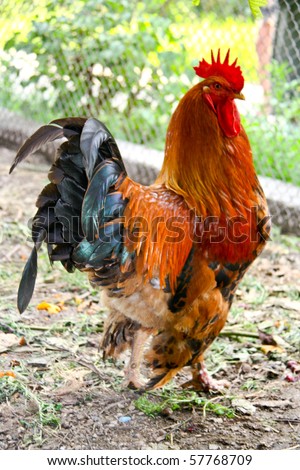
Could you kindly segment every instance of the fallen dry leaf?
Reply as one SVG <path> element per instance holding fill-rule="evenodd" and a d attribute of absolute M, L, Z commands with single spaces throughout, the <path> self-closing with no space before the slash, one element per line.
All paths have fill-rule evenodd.
<path fill-rule="evenodd" d="M 76 305 L 80 305 L 83 301 L 83 299 L 79 297 L 75 297 L 75 303 Z"/>
<path fill-rule="evenodd" d="M 10 366 L 13 367 L 15 367 L 20 366 L 20 362 L 18 360 L 14 359 L 13 358 L 10 362 Z"/>
<path fill-rule="evenodd" d="M 15 378 L 16 378 L 16 376 L 14 372 L 12 371 L 0 371 L 0 378 L 3 378 L 5 376 L 9 376 Z"/>
<path fill-rule="evenodd" d="M 9 333 L 5 333 L 1 331 L 0 332 L 0 353 L 1 353 L 5 352 L 14 347 L 19 345 L 19 339 L 15 334 Z"/>
<path fill-rule="evenodd" d="M 231 403 L 233 407 L 234 408 L 240 412 L 244 414 L 250 415 L 254 414 L 256 410 L 255 406 L 251 404 L 248 400 L 241 398 L 235 398 L 237 399 L 233 399 Z"/>
<path fill-rule="evenodd" d="M 47 367 L 50 360 L 48 357 L 36 357 L 29 359 L 27 362 L 28 365 L 34 367 L 41 368 L 43 369 Z"/>
<path fill-rule="evenodd" d="M 272 345 L 262 345 L 261 347 L 261 351 L 265 354 L 267 354 L 271 352 L 273 353 L 274 352 L 281 354 L 282 353 L 286 351 L 282 348 L 283 347 Z"/>
<path fill-rule="evenodd" d="M 27 344 L 26 340 L 24 336 L 22 336 L 19 341 L 19 345 L 22 346 L 28 345 Z"/>
<path fill-rule="evenodd" d="M 90 300 L 86 300 L 82 302 L 77 306 L 77 310 L 79 313 L 83 312 L 91 306 L 92 301 Z"/>
<path fill-rule="evenodd" d="M 277 346 L 277 342 L 276 342 L 271 334 L 264 333 L 263 331 L 259 330 L 258 331 L 259 337 L 263 345 L 268 345 Z"/>
<path fill-rule="evenodd" d="M 83 381 L 79 380 L 77 380 L 76 378 L 72 380 L 69 380 L 62 386 L 56 389 L 55 394 L 58 396 L 68 395 L 76 392 L 81 388 L 85 385 L 84 384 Z"/>
<path fill-rule="evenodd" d="M 46 310 L 48 313 L 53 314 L 59 313 L 62 309 L 60 305 L 58 305 L 46 302 L 41 302 L 41 303 L 37 305 L 37 310 Z"/>

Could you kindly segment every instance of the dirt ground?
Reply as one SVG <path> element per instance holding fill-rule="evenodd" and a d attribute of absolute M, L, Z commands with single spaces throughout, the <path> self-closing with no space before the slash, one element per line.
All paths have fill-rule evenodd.
<path fill-rule="evenodd" d="M 223 393 L 207 394 L 183 390 L 179 385 L 189 378 L 189 369 L 185 371 L 163 390 L 142 394 L 125 388 L 122 384 L 124 362 L 103 362 L 98 347 L 105 313 L 99 302 L 99 297 L 81 273 L 69 275 L 60 267 L 51 268 L 44 251 L 39 258 L 39 273 L 35 293 L 29 308 L 21 317 L 16 308 L 17 287 L 24 264 L 31 250 L 27 222 L 34 213 L 34 202 L 39 191 L 46 182 L 47 167 L 37 155 L 32 164 L 24 164 L 8 177 L 8 170 L 15 153 L 1 147 L 0 155 L 0 449 L 292 449 L 300 448 L 300 313 L 299 290 L 300 240 L 294 237 L 280 235 L 279 230 L 274 228 L 271 241 L 261 257 L 254 264 L 239 289 L 226 328 L 207 353 L 207 365 L 216 378 L 227 378 L 232 386 Z M 42 302 L 47 302 L 46 310 L 36 309 Z"/>

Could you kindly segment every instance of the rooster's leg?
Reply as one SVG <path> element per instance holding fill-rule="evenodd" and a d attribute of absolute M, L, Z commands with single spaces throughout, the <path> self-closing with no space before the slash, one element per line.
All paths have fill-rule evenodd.
<path fill-rule="evenodd" d="M 230 386 L 229 382 L 225 380 L 216 380 L 211 377 L 208 372 L 204 363 L 203 357 L 198 363 L 192 366 L 193 379 L 183 384 L 183 387 L 186 388 L 190 387 L 196 390 L 199 390 L 207 392 L 210 391 L 219 391 Z"/>
<path fill-rule="evenodd" d="M 140 368 L 143 357 L 143 352 L 145 343 L 149 336 L 149 331 L 144 329 L 140 329 L 136 331 L 132 340 L 132 347 L 130 360 L 128 365 L 125 370 L 125 378 L 124 382 L 129 388 L 136 389 L 143 388 L 144 384 L 140 377 Z"/>

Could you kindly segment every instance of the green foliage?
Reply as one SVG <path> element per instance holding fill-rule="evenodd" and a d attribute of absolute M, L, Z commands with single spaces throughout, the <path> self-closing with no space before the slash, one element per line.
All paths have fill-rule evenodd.
<path fill-rule="evenodd" d="M 251 11 L 254 16 L 261 16 L 261 13 L 260 8 L 267 5 L 267 0 L 249 0 L 249 4 Z"/>
<path fill-rule="evenodd" d="M 49 403 L 44 401 L 36 394 L 21 380 L 17 378 L 7 377 L 3 377 L 0 381 L 0 403 L 8 400 L 16 393 L 21 393 L 26 399 L 30 400 L 35 403 L 37 407 L 38 419 L 38 424 L 42 432 L 42 427 L 46 425 L 50 425 L 56 427 L 60 426 L 60 419 L 58 413 L 61 409 L 61 404 Z"/>
<path fill-rule="evenodd" d="M 0 77 L 0 99 L 3 106 L 26 115 L 38 121 L 45 121 L 65 115 L 93 115 L 108 123 L 113 133 L 118 137 L 163 149 L 167 124 L 173 108 L 178 100 L 192 84 L 195 75 L 192 66 L 200 55 L 209 55 L 211 48 L 217 49 L 220 45 L 220 35 L 246 65 L 253 69 L 255 64 L 240 41 L 246 30 L 248 39 L 254 36 L 253 23 L 241 19 L 238 24 L 231 18 L 216 22 L 216 17 L 198 16 L 197 11 L 182 1 L 176 2 L 153 0 L 149 2 L 122 0 L 118 2 L 101 0 L 75 1 L 45 0 L 39 4 L 33 0 L 33 7 L 29 8 L 27 23 L 21 14 L 22 30 L 11 28 L 12 5 L 8 2 L 2 13 L 2 24 L 10 32 L 1 52 L 2 70 Z M 229 33 L 233 27 L 236 32 L 235 38 Z M 207 33 L 212 38 L 207 42 Z"/>
<path fill-rule="evenodd" d="M 296 80 L 297 79 L 289 80 L 292 70 L 286 62 L 280 63 L 274 60 L 270 67 L 270 72 L 272 79 L 272 93 L 270 97 L 270 102 L 274 114 L 278 117 L 283 116 L 286 122 L 300 126 L 300 79 Z"/>
<path fill-rule="evenodd" d="M 121 0 L 117 2 L 110 0 L 46 0 L 18 1 L 19 21 L 14 21 L 14 5 L 8 0 L 4 0 L 1 5 L 0 26 L 5 33 L 0 41 L 0 105 L 41 122 L 68 115 L 96 116 L 106 123 L 116 138 L 144 144 L 159 149 L 163 149 L 167 125 L 173 110 L 181 96 L 197 81 L 192 67 L 200 57 L 209 57 L 211 49 L 217 50 L 222 43 L 231 48 L 232 57 L 238 57 L 246 79 L 246 83 L 258 83 L 256 44 L 257 25 L 253 21 L 246 1 L 232 0 L 224 3 L 217 0 L 203 0 L 198 7 L 191 2 L 160 0 L 142 1 Z M 270 104 L 274 117 L 266 116 L 264 112 L 244 118 L 245 127 L 251 142 L 257 170 L 260 174 L 285 180 L 296 184 L 300 183 L 298 126 L 300 113 L 299 82 L 288 80 L 286 64 L 277 65 L 272 68 L 273 88 Z M 254 7 L 263 4 L 263 0 L 251 2 Z"/>
<path fill-rule="evenodd" d="M 223 19 L 231 16 L 250 17 L 250 11 L 248 3 L 246 0 L 242 2 L 239 0 L 231 0 L 224 2 L 220 2 L 220 0 L 201 0 L 196 3 L 198 10 L 202 13 L 210 14 L 212 13 L 216 15 L 219 19 L 221 18 Z"/>
<path fill-rule="evenodd" d="M 300 152 L 299 133 L 298 127 L 281 119 L 275 120 L 270 120 L 264 116 L 246 119 L 245 127 L 250 140 L 253 151 L 256 170 L 261 175 L 279 179 L 300 186 L 299 150 Z"/>
<path fill-rule="evenodd" d="M 235 14 L 239 14 L 246 15 L 249 7 L 254 17 L 261 16 L 260 8 L 267 5 L 267 0 L 248 0 L 248 6 L 245 0 L 243 3 L 239 0 L 230 0 L 225 2 L 221 2 L 218 0 L 193 0 L 193 4 L 208 12 L 214 11 L 216 13 L 221 16 L 225 16 Z"/>
<path fill-rule="evenodd" d="M 32 19 L 31 26 L 25 38 L 21 40 L 17 32 L 5 43 L 3 62 L 6 69 L 5 76 L 2 80 L 2 89 L 10 90 L 9 83 L 14 83 L 13 110 L 20 104 L 20 111 L 30 113 L 34 119 L 41 119 L 40 108 L 45 108 L 47 117 L 72 114 L 101 116 L 102 120 L 111 122 L 110 127 L 121 137 L 131 134 L 133 141 L 138 140 L 137 133 L 140 128 L 144 128 L 143 142 L 147 142 L 156 138 L 157 127 L 166 125 L 174 98 L 183 93 L 185 88 L 177 71 L 185 70 L 184 49 L 179 39 L 170 28 L 174 15 L 168 7 L 165 12 L 161 1 L 147 2 L 147 9 L 144 2 L 124 0 L 118 2 L 110 1 L 88 0 L 69 1 L 49 0 L 43 19 Z M 161 99 L 162 87 L 168 97 L 167 101 Z M 3 96 L 4 106 L 11 97 L 10 92 L 8 96 Z M 188 75 L 193 76 L 193 71 L 191 67 Z M 115 119 L 111 123 L 112 113 Z"/>
<path fill-rule="evenodd" d="M 217 402 L 213 399 L 210 400 L 204 397 L 200 396 L 194 391 L 174 391 L 170 386 L 165 388 L 161 391 L 157 391 L 140 396 L 135 402 L 135 407 L 148 416 L 154 417 L 160 414 L 164 414 L 165 410 L 169 410 L 172 411 L 197 408 L 202 410 L 204 415 L 208 410 L 219 416 L 225 416 L 232 419 L 235 415 L 232 409 Z"/>
<path fill-rule="evenodd" d="M 278 178 L 296 185 L 300 185 L 300 169 L 299 165 L 300 143 L 299 135 L 300 117 L 300 80 L 289 80 L 288 77 L 290 70 L 285 63 L 280 64 L 274 61 L 270 69 L 272 80 L 272 93 L 269 98 L 272 111 L 272 116 L 267 116 L 262 113 L 258 116 L 245 118 L 245 127 L 252 145 L 256 168 L 259 173 L 266 176 Z"/>

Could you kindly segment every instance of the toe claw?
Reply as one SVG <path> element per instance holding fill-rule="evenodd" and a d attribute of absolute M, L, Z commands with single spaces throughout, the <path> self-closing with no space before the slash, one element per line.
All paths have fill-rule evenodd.
<path fill-rule="evenodd" d="M 183 387 L 186 388 L 192 387 L 192 389 L 206 392 L 213 391 L 221 391 L 225 388 L 229 388 L 230 384 L 227 380 L 221 379 L 223 380 L 217 380 L 212 378 L 209 374 L 207 370 L 203 361 L 201 361 L 193 366 L 193 379 L 183 384 Z"/>

